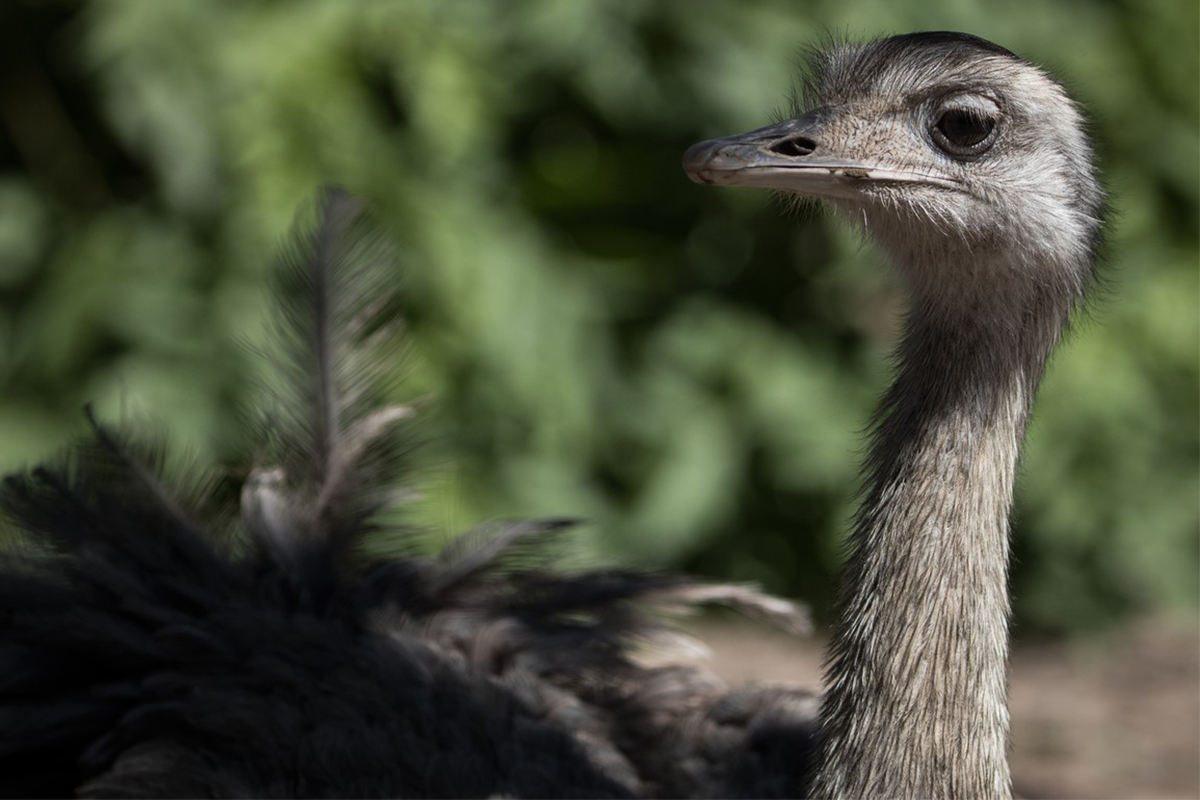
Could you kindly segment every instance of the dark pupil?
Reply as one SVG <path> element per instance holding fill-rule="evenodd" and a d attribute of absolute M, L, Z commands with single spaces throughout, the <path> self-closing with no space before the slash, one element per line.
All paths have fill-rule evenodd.
<path fill-rule="evenodd" d="M 965 110 L 950 110 L 943 114 L 938 123 L 938 128 L 950 143 L 962 147 L 969 147 L 979 144 L 989 136 L 994 126 L 994 121 Z"/>

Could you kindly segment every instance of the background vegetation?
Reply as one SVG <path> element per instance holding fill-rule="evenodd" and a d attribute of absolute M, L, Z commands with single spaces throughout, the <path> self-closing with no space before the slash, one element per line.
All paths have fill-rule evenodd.
<path fill-rule="evenodd" d="M 1127 612 L 1196 605 L 1198 546 L 1198 216 L 1198 14 L 1195 0 L 1069 0 L 1052 4 L 983 1 L 610 0 L 323 2 L 5 1 L 0 7 L 0 468 L 6 471 L 48 455 L 84 427 L 80 407 L 91 400 L 105 419 L 156 419 L 199 458 L 236 464 L 246 453 L 236 434 L 257 365 L 243 344 L 261 335 L 263 278 L 295 212 L 322 183 L 336 182 L 368 197 L 400 243 L 414 346 L 398 363 L 413 394 L 432 397 L 424 519 L 440 531 L 496 516 L 573 515 L 593 521 L 583 551 L 746 580 L 825 605 L 849 514 L 864 421 L 883 383 L 898 311 L 896 292 L 876 253 L 823 214 L 796 219 L 759 192 L 692 186 L 679 169 L 680 154 L 692 141 L 761 126 L 785 108 L 799 49 L 831 33 L 856 37 L 916 29 L 969 29 L 1059 73 L 1091 110 L 1113 208 L 1106 286 L 1050 369 L 1030 439 L 1015 525 L 1017 611 L 1025 631 L 1060 631 L 1097 625 Z"/>

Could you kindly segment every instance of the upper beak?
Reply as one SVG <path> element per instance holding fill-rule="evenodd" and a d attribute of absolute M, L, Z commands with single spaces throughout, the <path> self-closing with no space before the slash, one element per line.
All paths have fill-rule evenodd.
<path fill-rule="evenodd" d="M 743 134 L 701 142 L 690 147 L 683 156 L 683 166 L 689 177 L 697 183 L 764 187 L 829 198 L 861 199 L 863 187 L 881 181 L 951 184 L 947 179 L 879 165 L 875 163 L 832 156 L 824 139 L 824 110 L 819 109 L 802 116 Z"/>

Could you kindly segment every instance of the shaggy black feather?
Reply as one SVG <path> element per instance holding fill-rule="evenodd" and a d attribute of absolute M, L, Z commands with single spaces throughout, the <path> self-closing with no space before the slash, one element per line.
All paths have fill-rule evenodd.
<path fill-rule="evenodd" d="M 754 687 L 730 692 L 715 676 L 693 665 L 644 666 L 642 651 L 676 636 L 662 615 L 711 601 L 731 605 L 799 630 L 806 622 L 800 608 L 741 586 L 712 585 L 672 576 L 617 569 L 568 575 L 544 563 L 566 519 L 496 524 L 462 535 L 436 556 L 364 557 L 362 546 L 390 501 L 401 495 L 408 407 L 380 405 L 385 381 L 379 346 L 395 347 L 399 322 L 376 318 L 386 286 L 386 249 L 360 223 L 356 200 L 328 191 L 316 231 L 288 260 L 280 290 L 281 382 L 274 386 L 259 460 L 237 498 L 198 471 L 172 486 L 164 477 L 163 449 L 125 441 L 101 425 L 58 463 L 7 478 L 0 492 L 0 505 L 17 539 L 0 557 L 0 795 L 12 796 L 175 797 L 474 797 L 786 796 L 802 786 L 816 701 L 800 689 Z"/>

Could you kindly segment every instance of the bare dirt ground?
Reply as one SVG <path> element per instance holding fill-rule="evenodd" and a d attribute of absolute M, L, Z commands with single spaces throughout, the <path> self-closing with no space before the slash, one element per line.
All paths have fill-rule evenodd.
<path fill-rule="evenodd" d="M 1016 792 L 1027 798 L 1200 798 L 1200 624 L 1194 619 L 1142 620 L 1099 638 L 1073 642 L 1016 644 L 1010 679 L 1013 738 L 1012 760 Z M 757 680 L 801 683 L 813 687 L 819 683 L 822 641 L 793 639 L 749 624 L 706 624 L 699 635 L 713 649 L 713 665 L 731 684 Z"/>

